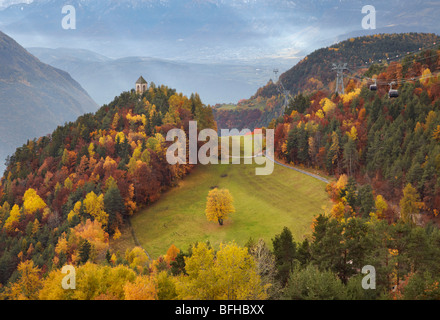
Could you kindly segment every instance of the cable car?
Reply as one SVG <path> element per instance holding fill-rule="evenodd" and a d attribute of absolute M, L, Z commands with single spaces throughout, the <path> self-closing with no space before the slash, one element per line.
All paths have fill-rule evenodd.
<path fill-rule="evenodd" d="M 370 85 L 369 89 L 370 87 L 370 91 L 377 91 L 377 83 L 375 79 L 375 83 L 371 85 Z"/>
<path fill-rule="evenodd" d="M 389 98 L 395 98 L 399 97 L 399 93 L 397 89 L 393 89 L 392 87 L 395 83 L 396 82 L 392 82 L 391 84 L 390 82 Z"/>
<path fill-rule="evenodd" d="M 399 93 L 398 90 L 394 89 L 390 89 L 389 94 L 389 98 L 397 98 L 399 97 Z"/>

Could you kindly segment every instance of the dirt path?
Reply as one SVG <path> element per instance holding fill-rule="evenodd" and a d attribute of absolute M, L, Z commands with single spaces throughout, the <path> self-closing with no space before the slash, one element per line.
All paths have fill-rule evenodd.
<path fill-rule="evenodd" d="M 294 170 L 301 173 L 309 176 L 319 180 L 328 184 L 330 181 L 327 179 L 315 174 L 311 173 L 308 172 L 282 163 L 270 157 L 266 154 L 265 156 L 270 160 L 275 163 L 279 165 L 289 169 Z"/>

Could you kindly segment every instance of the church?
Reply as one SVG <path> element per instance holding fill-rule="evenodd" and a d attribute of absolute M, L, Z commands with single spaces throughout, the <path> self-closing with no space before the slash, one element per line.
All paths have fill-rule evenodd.
<path fill-rule="evenodd" d="M 140 76 L 138 80 L 137 80 L 135 85 L 136 91 L 136 93 L 141 94 L 142 94 L 147 91 L 148 85 L 147 81 L 141 76 Z"/>

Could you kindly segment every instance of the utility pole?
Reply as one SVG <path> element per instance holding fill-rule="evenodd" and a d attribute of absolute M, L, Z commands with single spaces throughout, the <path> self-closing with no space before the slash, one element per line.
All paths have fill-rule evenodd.
<path fill-rule="evenodd" d="M 333 70 L 337 72 L 336 85 L 336 87 L 335 92 L 339 94 L 345 94 L 344 81 L 344 77 L 343 73 L 345 70 L 349 70 L 347 68 L 347 63 L 341 64 L 337 64 L 333 63 L 332 71 Z"/>

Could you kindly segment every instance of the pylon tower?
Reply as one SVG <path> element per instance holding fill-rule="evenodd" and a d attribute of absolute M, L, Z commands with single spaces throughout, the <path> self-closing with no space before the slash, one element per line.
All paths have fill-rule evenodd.
<path fill-rule="evenodd" d="M 337 72 L 336 85 L 335 92 L 339 94 L 345 94 L 344 81 L 344 71 L 347 70 L 347 63 L 339 64 L 335 64 L 333 63 L 332 71 L 333 70 Z"/>

